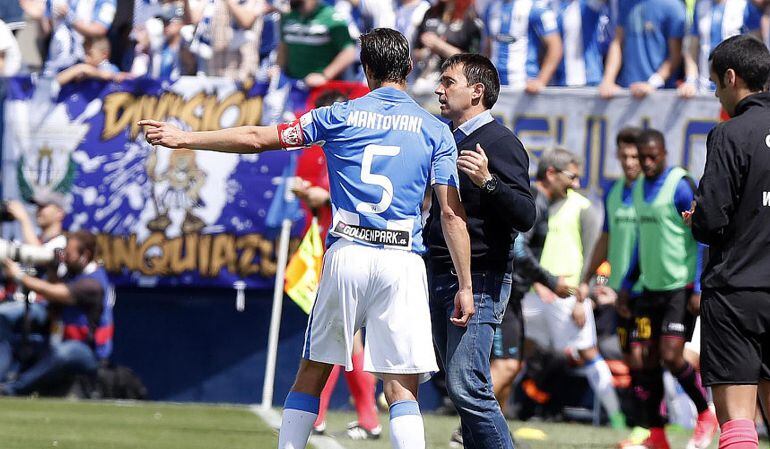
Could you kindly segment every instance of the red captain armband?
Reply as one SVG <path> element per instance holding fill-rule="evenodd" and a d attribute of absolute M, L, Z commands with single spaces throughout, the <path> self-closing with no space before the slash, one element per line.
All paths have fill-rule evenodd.
<path fill-rule="evenodd" d="M 291 122 L 277 125 L 277 129 L 279 138 L 280 146 L 284 149 L 301 147 L 305 146 L 304 137 L 301 124 L 299 118 Z"/>

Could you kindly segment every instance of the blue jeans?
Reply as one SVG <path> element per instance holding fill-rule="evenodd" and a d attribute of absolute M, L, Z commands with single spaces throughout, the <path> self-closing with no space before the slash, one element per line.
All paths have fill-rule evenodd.
<path fill-rule="evenodd" d="M 510 449 L 514 447 L 505 418 L 493 393 L 490 370 L 490 355 L 496 326 L 500 324 L 510 295 L 511 278 L 508 274 L 489 272 L 472 275 L 475 312 L 466 328 L 456 326 L 449 321 L 454 307 L 454 298 L 458 288 L 457 277 L 451 274 L 429 275 L 430 302 L 433 334 L 446 374 L 447 391 L 461 418 L 464 448 L 485 449 Z"/>
<path fill-rule="evenodd" d="M 46 345 L 38 345 L 37 359 L 33 365 L 21 373 L 15 381 L 5 384 L 4 388 L 7 394 L 11 395 L 24 394 L 29 394 L 42 388 L 53 387 L 69 382 L 78 374 L 95 374 L 98 367 L 98 362 L 93 350 L 89 346 L 82 342 L 74 340 L 67 340 L 62 342 L 51 342 Z"/>
<path fill-rule="evenodd" d="M 30 304 L 29 315 L 31 334 L 26 348 L 32 361 L 32 365 L 22 371 L 16 380 L 3 385 L 6 394 L 28 394 L 40 388 L 54 386 L 68 381 L 78 374 L 89 374 L 97 372 L 98 363 L 93 350 L 83 342 L 71 340 L 60 342 L 51 342 L 38 332 L 46 328 L 48 315 L 46 307 L 39 303 Z M 14 364 L 14 353 L 20 346 L 25 306 L 23 302 L 7 302 L 0 305 L 0 383 Z"/>
<path fill-rule="evenodd" d="M 24 302 L 12 301 L 0 303 L 0 383 L 4 380 L 8 373 L 14 365 L 14 352 L 19 350 L 24 323 L 24 319 L 26 306 Z M 43 339 L 39 332 L 44 332 L 47 324 L 48 313 L 46 307 L 40 303 L 32 303 L 29 307 L 30 341 Z"/>

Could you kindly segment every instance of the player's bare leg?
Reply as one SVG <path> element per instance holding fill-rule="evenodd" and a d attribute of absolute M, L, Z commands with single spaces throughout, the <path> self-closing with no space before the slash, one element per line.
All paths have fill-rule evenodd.
<path fill-rule="evenodd" d="M 417 400 L 417 395 L 419 384 L 419 375 L 411 375 L 383 374 L 383 390 L 390 409 L 390 435 L 392 447 L 396 449 L 425 449 L 424 427 Z"/>
<path fill-rule="evenodd" d="M 302 359 L 300 365 L 295 382 L 285 401 L 278 446 L 279 449 L 300 449 L 305 448 L 313 426 L 318 414 L 320 395 L 331 371 L 333 365 Z"/>
<path fill-rule="evenodd" d="M 756 411 L 757 385 L 712 385 L 712 390 L 717 416 L 721 429 L 719 444 L 719 449 L 753 449 L 758 448 L 758 438 L 754 421 Z M 760 386 L 760 397 L 766 405 L 770 396 L 770 387 L 767 382 L 762 382 Z"/>
<path fill-rule="evenodd" d="M 520 371 L 522 364 L 520 360 L 516 359 L 496 359 L 491 361 L 490 370 L 495 397 L 500 405 L 501 409 L 505 415 L 506 403 L 510 397 L 513 382 Z"/>

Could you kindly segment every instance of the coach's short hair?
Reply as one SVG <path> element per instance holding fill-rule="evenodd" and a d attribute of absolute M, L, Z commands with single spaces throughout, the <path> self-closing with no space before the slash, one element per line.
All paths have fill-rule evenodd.
<path fill-rule="evenodd" d="M 544 152 L 539 159 L 537 168 L 536 177 L 537 180 L 544 180 L 548 168 L 553 168 L 558 171 L 566 170 L 570 164 L 580 165 L 581 161 L 579 156 L 563 147 L 555 147 Z"/>
<path fill-rule="evenodd" d="M 404 82 L 412 67 L 410 56 L 409 44 L 406 39 L 400 32 L 386 28 L 377 28 L 360 36 L 361 48 L 360 59 L 364 69 L 368 70 L 373 79 L 382 82 Z"/>
<path fill-rule="evenodd" d="M 713 70 L 717 76 L 720 87 L 724 87 L 723 78 L 728 69 L 733 69 L 738 77 L 745 82 L 750 91 L 754 92 L 767 90 L 768 78 L 770 74 L 770 53 L 764 43 L 751 35 L 736 35 L 725 40 L 715 47 L 709 57 Z"/>
<path fill-rule="evenodd" d="M 664 135 L 659 130 L 653 129 L 644 129 L 640 133 L 636 142 L 637 147 L 642 148 L 640 147 L 645 146 L 651 142 L 655 142 L 659 145 L 662 150 L 666 148 Z"/>
<path fill-rule="evenodd" d="M 641 128 L 635 127 L 625 127 L 619 131 L 616 137 L 616 144 L 619 148 L 623 144 L 628 144 L 637 145 L 640 136 L 643 131 Z"/>
<path fill-rule="evenodd" d="M 480 83 L 484 86 L 484 94 L 482 98 L 482 105 L 487 109 L 491 109 L 497 101 L 500 89 L 500 81 L 498 72 L 492 62 L 486 57 L 479 54 L 465 53 L 462 53 L 451 56 L 445 60 L 441 68 L 442 72 L 456 65 L 463 64 L 463 73 L 470 85 Z"/>

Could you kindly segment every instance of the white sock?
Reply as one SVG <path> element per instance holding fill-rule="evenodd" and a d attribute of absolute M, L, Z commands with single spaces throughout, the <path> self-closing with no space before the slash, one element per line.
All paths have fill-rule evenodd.
<path fill-rule="evenodd" d="M 588 381 L 595 394 L 599 397 L 601 403 L 608 415 L 613 415 L 619 411 L 619 401 L 613 384 L 611 371 L 603 358 L 599 356 L 593 360 L 586 363 L 585 370 Z"/>
<path fill-rule="evenodd" d="M 425 449 L 425 441 L 423 421 L 417 401 L 397 401 L 390 406 L 390 438 L 393 449 Z"/>
<path fill-rule="evenodd" d="M 290 392 L 287 396 L 284 407 L 279 437 L 278 449 L 305 449 L 314 423 L 318 415 L 319 398 L 302 393 Z"/>

